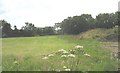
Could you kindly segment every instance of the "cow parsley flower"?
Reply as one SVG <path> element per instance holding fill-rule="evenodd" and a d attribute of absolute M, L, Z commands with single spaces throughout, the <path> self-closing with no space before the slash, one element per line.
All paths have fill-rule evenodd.
<path fill-rule="evenodd" d="M 61 50 L 58 50 L 58 52 L 62 52 L 67 51 L 63 49 L 59 49 Z"/>
<path fill-rule="evenodd" d="M 74 58 L 76 56 L 73 54 L 69 54 L 68 57 L 70 57 Z"/>
<path fill-rule="evenodd" d="M 70 52 L 64 51 L 63 50 L 63 54 L 68 54 Z"/>
<path fill-rule="evenodd" d="M 65 69 L 68 67 L 64 66 L 62 67 Z"/>
<path fill-rule="evenodd" d="M 49 54 L 48 57 L 53 57 L 55 55 L 53 54 Z"/>
<path fill-rule="evenodd" d="M 88 54 L 84 54 L 85 56 L 90 57 L 90 55 Z"/>
<path fill-rule="evenodd" d="M 70 71 L 70 69 L 65 69 L 65 71 Z"/>
<path fill-rule="evenodd" d="M 69 51 L 71 52 L 75 52 L 75 49 L 71 50 Z"/>
<path fill-rule="evenodd" d="M 18 64 L 18 61 L 15 61 L 12 63 L 17 64 Z"/>
<path fill-rule="evenodd" d="M 60 57 L 65 58 L 67 57 L 67 55 L 63 55 Z"/>
<path fill-rule="evenodd" d="M 79 45 L 78 45 L 74 47 L 77 49 L 82 48 L 84 47 Z"/>
<path fill-rule="evenodd" d="M 41 59 L 48 59 L 48 57 L 44 57 Z"/>

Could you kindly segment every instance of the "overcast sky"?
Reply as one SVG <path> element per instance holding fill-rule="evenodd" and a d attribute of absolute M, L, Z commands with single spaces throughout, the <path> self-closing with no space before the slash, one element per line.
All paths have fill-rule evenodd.
<path fill-rule="evenodd" d="M 17 25 L 18 28 L 20 28 L 26 24 L 23 23 L 28 22 L 30 22 L 34 24 L 36 25 L 34 26 L 40 27 L 49 26 L 53 26 L 54 24 L 55 23 L 60 22 L 64 19 L 70 16 L 80 15 L 84 13 L 87 14 L 92 14 L 93 18 L 94 17 L 100 13 L 110 13 L 118 11 L 118 1 L 120 0 L 0 0 L 0 19 L 4 19 L 8 22 L 11 23 L 12 26 Z"/>

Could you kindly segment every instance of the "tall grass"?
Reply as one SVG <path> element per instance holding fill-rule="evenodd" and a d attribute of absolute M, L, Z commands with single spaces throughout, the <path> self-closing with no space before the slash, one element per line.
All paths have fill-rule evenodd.
<path fill-rule="evenodd" d="M 84 32 L 77 36 L 81 39 L 83 38 L 88 39 L 92 39 L 99 38 L 103 38 L 111 34 L 114 34 L 114 29 L 109 29 L 101 28 L 98 28 L 94 29 Z"/>
<path fill-rule="evenodd" d="M 117 60 L 115 59 L 110 59 L 110 52 L 100 46 L 103 44 L 93 39 L 85 39 L 79 40 L 72 36 L 40 36 L 42 37 L 37 37 L 19 38 L 7 38 L 3 39 L 3 67 L 2 67 L 4 71 L 41 71 L 63 71 L 65 70 L 64 67 L 65 66 L 72 71 L 104 71 L 117 70 Z M 74 48 L 76 45 L 80 45 L 84 46 L 83 50 L 85 51 L 83 52 L 90 54 L 91 56 L 92 57 L 87 57 L 82 53 L 77 50 L 76 51 L 75 58 L 71 58 L 67 57 L 68 58 L 63 58 L 62 59 L 61 54 L 56 54 L 57 51 L 61 49 L 64 49 L 70 53 L 69 50 L 74 49 Z M 55 55 L 54 56 L 47 59 L 42 59 L 46 56 L 51 53 Z"/>

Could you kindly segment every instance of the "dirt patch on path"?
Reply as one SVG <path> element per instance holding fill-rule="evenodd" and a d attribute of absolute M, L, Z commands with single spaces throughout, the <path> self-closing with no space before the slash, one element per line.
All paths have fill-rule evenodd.
<path fill-rule="evenodd" d="M 118 42 L 103 42 L 103 43 L 102 47 L 109 50 L 109 51 L 114 52 L 118 52 Z"/>

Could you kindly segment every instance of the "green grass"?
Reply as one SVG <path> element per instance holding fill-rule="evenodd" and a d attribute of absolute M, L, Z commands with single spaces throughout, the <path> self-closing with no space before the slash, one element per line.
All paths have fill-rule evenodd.
<path fill-rule="evenodd" d="M 84 39 L 80 40 L 76 38 L 73 36 L 41 36 L 39 37 L 30 37 L 12 38 L 5 38 L 2 40 L 3 44 L 2 50 L 3 54 L 3 71 L 14 71 L 18 70 L 23 71 L 23 70 L 25 71 L 29 70 L 36 71 L 45 71 L 60 70 L 64 71 L 63 66 L 67 66 L 69 68 L 73 71 L 79 70 L 80 71 L 89 71 L 87 70 L 94 71 L 102 71 L 117 70 L 117 60 L 111 60 L 110 57 L 110 52 L 107 50 L 103 48 L 101 48 L 102 43 L 92 39 Z M 91 57 L 86 57 L 81 53 L 76 54 L 76 57 L 74 58 L 67 58 L 65 59 L 60 57 L 62 56 L 58 54 L 54 54 L 60 49 L 64 49 L 68 51 L 71 49 L 75 49 L 73 48 L 77 45 L 81 45 L 84 46 L 83 50 L 87 53 L 91 55 Z M 55 56 L 50 58 L 46 60 L 41 59 L 46 55 L 51 54 L 49 53 L 53 53 Z M 13 63 L 16 61 L 19 63 L 17 64 Z"/>
<path fill-rule="evenodd" d="M 30 55 L 34 55 L 32 54 L 37 55 L 42 55 L 50 53 L 55 52 L 59 49 L 63 49 L 62 48 L 67 50 L 74 47 L 76 44 L 77 43 L 72 43 L 72 41 L 70 42 L 64 40 L 57 36 L 58 37 L 54 36 L 43 36 L 39 37 L 35 37 L 21 38 L 7 38 L 3 39 L 3 50 L 4 54 L 8 54 L 23 55 L 27 55 L 25 54 Z M 18 52 L 19 50 L 19 54 Z"/>

